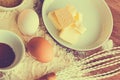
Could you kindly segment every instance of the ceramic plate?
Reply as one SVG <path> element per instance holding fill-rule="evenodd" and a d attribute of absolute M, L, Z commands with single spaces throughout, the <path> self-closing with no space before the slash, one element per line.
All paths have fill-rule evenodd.
<path fill-rule="evenodd" d="M 84 51 L 93 49 L 97 48 L 103 44 L 110 36 L 112 31 L 113 25 L 113 21 L 112 16 L 110 10 L 107 5 L 105 1 L 103 0 L 45 0 L 43 6 L 42 10 L 42 14 L 43 20 L 48 31 L 55 40 L 61 44 L 69 48 L 76 50 Z M 67 5 L 73 5 L 77 10 L 77 11 L 81 13 L 83 17 L 83 24 L 87 29 L 87 31 L 79 37 L 79 42 L 73 45 L 68 43 L 63 40 L 59 38 L 58 33 L 58 32 L 48 17 L 48 14 L 49 12 L 59 8 L 65 7 Z"/>

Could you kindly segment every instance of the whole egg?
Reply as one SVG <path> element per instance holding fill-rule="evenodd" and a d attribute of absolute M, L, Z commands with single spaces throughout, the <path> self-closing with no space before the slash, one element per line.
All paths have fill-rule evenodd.
<path fill-rule="evenodd" d="M 21 32 L 22 33 L 25 35 L 31 36 L 31 35 L 35 34 L 36 30 L 37 31 L 39 24 L 39 18 L 37 14 L 34 10 L 30 9 L 26 9 L 24 10 L 19 14 L 18 19 L 18 23 L 19 29 Z"/>

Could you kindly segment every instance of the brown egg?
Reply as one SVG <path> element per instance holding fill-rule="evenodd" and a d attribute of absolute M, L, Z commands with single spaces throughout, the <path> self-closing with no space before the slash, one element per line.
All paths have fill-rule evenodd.
<path fill-rule="evenodd" d="M 27 47 L 32 56 L 36 59 L 41 62 L 46 63 L 52 60 L 54 56 L 53 49 L 52 45 L 46 40 L 44 38 L 40 37 L 35 37 L 33 38 L 28 42 Z"/>

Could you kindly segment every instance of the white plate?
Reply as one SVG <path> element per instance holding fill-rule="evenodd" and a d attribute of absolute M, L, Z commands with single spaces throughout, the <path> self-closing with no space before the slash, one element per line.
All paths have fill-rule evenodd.
<path fill-rule="evenodd" d="M 77 50 L 84 51 L 93 49 L 98 48 L 102 44 L 110 37 L 113 27 L 113 20 L 112 15 L 109 8 L 108 7 L 104 0 L 45 0 L 43 6 L 42 10 L 42 14 L 43 20 L 45 24 L 48 31 L 55 40 L 61 44 L 69 48 L 71 48 L 75 50 Z M 79 41 L 77 44 L 73 45 L 70 44 L 66 42 L 59 38 L 58 33 L 59 32 L 55 29 L 54 25 L 53 25 L 48 17 L 48 14 L 49 12 L 59 8 L 65 7 L 65 6 L 69 4 L 72 5 L 83 15 L 83 22 L 84 26 L 88 29 L 87 30 L 84 34 L 80 36 Z"/>

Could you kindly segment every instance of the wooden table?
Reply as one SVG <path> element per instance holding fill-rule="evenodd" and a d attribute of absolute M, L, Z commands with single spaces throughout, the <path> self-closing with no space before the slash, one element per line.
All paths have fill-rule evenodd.
<path fill-rule="evenodd" d="M 114 25 L 113 31 L 111 37 L 112 41 L 113 39 L 114 45 L 115 46 L 120 46 L 120 0 L 106 0 L 106 1 L 109 6 L 111 10 L 113 15 Z M 120 74 L 113 76 L 109 78 L 103 79 L 101 80 L 120 80 Z"/>
<path fill-rule="evenodd" d="M 108 4 L 111 10 L 113 17 L 114 25 L 113 32 L 112 33 L 111 38 L 114 42 L 115 44 L 115 46 L 120 46 L 120 0 L 106 0 L 106 1 Z"/>

